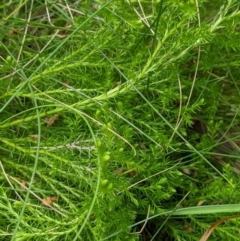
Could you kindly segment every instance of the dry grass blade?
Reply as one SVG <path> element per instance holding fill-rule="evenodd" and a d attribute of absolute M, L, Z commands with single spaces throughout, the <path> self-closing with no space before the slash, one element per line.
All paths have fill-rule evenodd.
<path fill-rule="evenodd" d="M 204 234 L 199 241 L 207 241 L 210 236 L 217 227 L 224 222 L 229 220 L 232 219 L 240 217 L 240 215 L 236 215 L 232 216 L 229 216 L 221 219 L 214 223 Z"/>

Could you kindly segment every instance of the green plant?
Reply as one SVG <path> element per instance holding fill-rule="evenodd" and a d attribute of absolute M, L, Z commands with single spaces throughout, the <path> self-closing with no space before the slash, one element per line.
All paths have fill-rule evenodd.
<path fill-rule="evenodd" d="M 206 229 L 226 212 L 237 212 L 239 180 L 233 172 L 238 172 L 239 109 L 238 105 L 239 93 L 238 71 L 239 63 L 239 2 L 232 0 L 213 5 L 212 1 L 181 1 L 177 0 L 145 1 L 82 1 L 46 2 L 33 1 L 3 1 L 2 8 L 1 33 L 0 126 L 0 152 L 1 182 L 0 209 L 1 213 L 0 240 L 155 240 L 198 240 Z M 217 230 L 211 240 L 238 240 L 238 229 L 239 221 L 235 219 Z M 194 126 L 198 122 L 204 123 L 206 131 L 200 135 Z M 225 146 L 228 152 L 219 152 Z M 139 233 L 143 223 L 145 228 Z"/>

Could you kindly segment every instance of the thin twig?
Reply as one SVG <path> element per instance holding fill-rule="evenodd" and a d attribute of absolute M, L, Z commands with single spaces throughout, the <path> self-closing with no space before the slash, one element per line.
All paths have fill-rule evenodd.
<path fill-rule="evenodd" d="M 144 223 L 140 231 L 133 233 L 136 234 L 141 234 L 145 227 L 148 221 L 149 216 L 150 212 L 150 205 L 148 205 L 148 210 L 146 218 Z"/>
<path fill-rule="evenodd" d="M 24 44 L 27 34 L 29 26 L 29 25 L 31 18 L 32 13 L 32 9 L 30 9 L 29 15 L 27 21 L 27 22 L 23 36 L 23 40 L 22 38 L 21 44 L 17 58 L 17 62 L 19 62 L 19 61 L 22 51 Z"/>
<path fill-rule="evenodd" d="M 10 179 L 11 179 L 17 183 L 18 184 L 24 187 L 24 189 L 25 189 L 36 198 L 40 201 L 42 202 L 40 203 L 44 203 L 44 200 L 34 193 L 33 191 L 29 190 L 29 188 L 25 185 L 24 184 L 19 182 L 18 180 L 13 177 L 9 175 L 8 175 Z M 52 210 L 64 217 L 68 217 L 66 215 L 61 212 L 57 209 L 50 205 L 48 207 Z"/>
<path fill-rule="evenodd" d="M 196 65 L 193 81 L 190 92 L 188 98 L 186 106 L 186 109 L 189 104 L 192 96 L 192 95 L 196 80 L 199 66 L 200 59 L 201 53 L 200 55 L 201 49 L 201 48 L 202 47 L 198 46 L 198 53 Z M 198 19 L 198 24 L 200 28 L 201 26 L 201 22 L 199 8 L 198 0 L 195 0 L 197 13 Z"/>
<path fill-rule="evenodd" d="M 66 0 L 65 0 L 66 4 L 66 7 L 72 20 L 73 20 L 73 16 L 70 8 Z"/>
<path fill-rule="evenodd" d="M 8 177 L 8 173 L 7 175 L 6 173 L 3 166 L 1 160 L 0 162 L 0 166 L 2 170 L 3 174 L 5 177 L 7 181 L 11 187 L 14 191 L 17 196 L 18 196 L 21 201 L 23 201 L 22 197 L 21 197 L 15 189 Z M 21 184 L 22 186 L 22 183 Z"/>
<path fill-rule="evenodd" d="M 47 5 L 47 4 L 46 0 L 45 1 L 45 5 L 47 16 L 48 21 L 50 25 L 56 27 L 54 26 L 56 25 L 52 24 L 49 12 Z"/>
<path fill-rule="evenodd" d="M 182 105 L 182 94 L 181 81 L 179 77 L 179 74 L 178 76 L 179 92 L 180 97 L 178 98 L 180 98 L 179 101 L 180 101 L 179 105 L 178 118 L 177 116 L 176 126 L 169 141 L 170 142 L 171 142 L 173 138 L 181 123 L 180 117 L 181 119 Z"/>
<path fill-rule="evenodd" d="M 156 173 L 137 182 L 129 186 L 128 189 L 129 189 L 147 180 L 162 173 L 163 173 L 172 169 L 178 165 L 180 164 L 181 160 L 173 166 L 162 171 Z M 122 191 L 117 194 L 120 194 L 122 192 L 124 191 Z"/>
<path fill-rule="evenodd" d="M 133 7 L 133 9 L 140 19 L 144 24 L 145 25 L 149 28 L 152 34 L 155 34 L 153 30 L 154 29 L 151 29 L 147 19 L 147 17 L 146 17 L 141 4 L 139 0 L 138 1 L 139 5 L 143 15 L 143 18 L 141 15 L 136 9 L 136 8 Z M 129 0 L 127 0 L 128 4 L 130 5 L 130 4 Z"/>

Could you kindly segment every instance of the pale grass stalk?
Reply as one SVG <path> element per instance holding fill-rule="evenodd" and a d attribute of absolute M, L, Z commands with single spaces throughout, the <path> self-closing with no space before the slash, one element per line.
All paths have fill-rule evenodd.
<path fill-rule="evenodd" d="M 44 203 L 44 200 L 41 198 L 27 187 L 26 185 L 20 182 L 15 178 L 11 176 L 8 175 L 8 177 L 18 184 L 20 186 L 21 186 L 31 194 L 42 203 Z M 54 207 L 50 205 L 48 205 L 49 209 L 54 211 L 64 217 L 68 217 L 66 215 Z"/>

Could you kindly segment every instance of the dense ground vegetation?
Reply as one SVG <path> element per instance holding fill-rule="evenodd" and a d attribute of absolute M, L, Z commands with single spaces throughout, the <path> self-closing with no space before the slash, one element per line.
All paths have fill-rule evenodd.
<path fill-rule="evenodd" d="M 116 240 L 127 241 L 142 240 L 189 241 L 200 240 L 205 231 L 218 221 L 240 211 L 240 175 L 239 143 L 240 136 L 239 119 L 240 89 L 239 71 L 240 63 L 240 4 L 238 0 L 219 1 L 201 0 L 133 0 L 87 1 L 83 0 L 51 1 L 28 1 L 4 0 L 0 6 L 0 164 L 0 240 L 70 240 Z M 234 216 L 217 227 L 207 240 L 239 240 L 239 218 Z"/>

